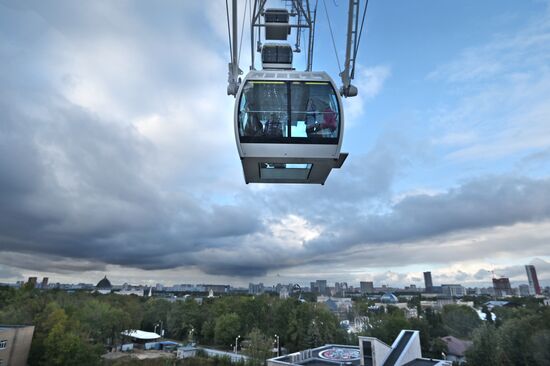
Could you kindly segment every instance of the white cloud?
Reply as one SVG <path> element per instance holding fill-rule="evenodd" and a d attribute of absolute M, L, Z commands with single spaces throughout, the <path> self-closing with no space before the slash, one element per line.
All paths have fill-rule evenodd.
<path fill-rule="evenodd" d="M 278 221 L 276 221 L 270 225 L 270 228 L 274 238 L 284 243 L 283 245 L 289 247 L 289 249 L 301 249 L 304 243 L 305 242 L 317 238 L 322 232 L 321 226 L 313 225 L 302 217 L 290 214 Z"/>
<path fill-rule="evenodd" d="M 357 124 L 355 120 L 364 115 L 367 101 L 377 96 L 381 91 L 387 78 L 389 78 L 391 74 L 390 66 L 380 65 L 372 67 L 363 67 L 358 64 L 356 79 L 351 83 L 358 88 L 358 96 L 349 99 L 349 103 L 344 97 L 346 114 L 346 121 L 350 127 Z"/>
<path fill-rule="evenodd" d="M 437 116 L 429 118 L 440 132 L 433 142 L 448 147 L 446 157 L 452 162 L 460 162 L 517 158 L 518 154 L 530 154 L 534 151 L 547 149 L 550 145 L 550 108 L 547 101 L 550 94 L 550 71 L 548 67 L 550 60 L 550 50 L 547 46 L 550 39 L 550 10 L 532 20 L 520 31 L 500 34 L 487 44 L 466 49 L 454 60 L 439 67 L 427 76 L 431 81 L 449 84 L 449 96 L 459 101 L 445 108 Z"/>

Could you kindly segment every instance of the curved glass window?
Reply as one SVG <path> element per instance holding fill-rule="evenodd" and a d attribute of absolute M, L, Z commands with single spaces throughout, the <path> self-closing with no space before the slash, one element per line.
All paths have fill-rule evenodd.
<path fill-rule="evenodd" d="M 340 131 L 340 114 L 338 100 L 332 85 L 328 82 L 274 81 L 248 81 L 244 86 L 239 105 L 238 121 L 240 138 L 241 142 L 250 143 L 262 142 L 269 143 L 296 143 L 337 144 Z"/>

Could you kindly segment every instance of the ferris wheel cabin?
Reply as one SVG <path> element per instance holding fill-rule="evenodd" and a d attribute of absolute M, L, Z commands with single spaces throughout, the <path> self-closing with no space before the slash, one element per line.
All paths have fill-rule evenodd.
<path fill-rule="evenodd" d="M 229 42 L 231 57 L 229 66 L 227 94 L 236 96 L 234 115 L 234 128 L 237 146 L 242 165 L 246 183 L 301 183 L 324 184 L 332 169 L 340 168 L 349 154 L 341 152 L 344 128 L 344 116 L 341 96 L 350 97 L 357 95 L 357 88 L 350 84 L 354 74 L 355 57 L 360 33 L 358 29 L 359 0 L 349 0 L 348 26 L 345 69 L 340 75 L 343 84 L 340 90 L 326 72 L 313 72 L 314 33 L 317 4 L 313 9 L 307 0 L 292 0 L 284 1 L 285 8 L 265 8 L 266 0 L 255 0 L 251 7 L 250 28 L 251 66 L 243 81 L 240 77 L 243 73 L 239 66 L 237 46 L 237 0 L 232 0 L 232 23 Z M 293 53 L 301 53 L 302 46 L 307 53 L 306 71 L 295 71 L 293 64 Z M 262 70 L 256 70 L 255 57 L 256 52 L 261 52 Z M 287 41 L 292 34 L 296 41 L 292 47 Z M 307 32 L 307 42 L 301 43 L 303 32 Z"/>
<path fill-rule="evenodd" d="M 246 183 L 303 183 L 324 184 L 331 170 L 335 168 L 340 168 L 347 157 L 347 153 L 341 153 L 344 123 L 342 101 L 333 80 L 324 72 L 308 72 L 289 70 L 263 70 L 261 71 L 250 71 L 242 82 L 236 95 L 235 114 L 235 132 L 237 145 L 243 168 Z"/>

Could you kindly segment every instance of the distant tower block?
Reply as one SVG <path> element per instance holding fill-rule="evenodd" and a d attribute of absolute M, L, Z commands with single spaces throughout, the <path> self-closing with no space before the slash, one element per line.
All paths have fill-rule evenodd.
<path fill-rule="evenodd" d="M 431 273 L 432 272 L 428 271 L 423 273 L 424 277 L 425 287 L 425 291 L 428 292 L 432 292 L 433 290 L 433 285 Z"/>
<path fill-rule="evenodd" d="M 27 283 L 33 287 L 36 287 L 37 281 L 37 277 L 29 277 Z"/>
<path fill-rule="evenodd" d="M 525 267 L 529 283 L 529 288 L 531 296 L 532 295 L 541 295 L 542 293 L 540 285 L 538 279 L 535 267 L 534 265 L 526 265 Z"/>
<path fill-rule="evenodd" d="M 362 294 L 369 293 L 374 293 L 374 285 L 372 281 L 361 281 L 360 284 L 360 291 Z"/>

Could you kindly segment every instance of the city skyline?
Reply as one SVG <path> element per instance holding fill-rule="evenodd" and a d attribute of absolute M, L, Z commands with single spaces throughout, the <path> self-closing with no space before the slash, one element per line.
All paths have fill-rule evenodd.
<path fill-rule="evenodd" d="M 359 282 L 336 281 L 329 278 L 318 278 L 303 282 L 296 281 L 282 282 L 279 277 L 277 282 L 260 282 L 248 281 L 244 279 L 240 282 L 227 281 L 223 283 L 217 282 L 200 281 L 196 282 L 185 281 L 175 282 L 156 282 L 152 280 L 143 282 L 133 283 L 126 279 L 112 284 L 119 286 L 126 284 L 133 286 L 138 286 L 155 287 L 159 285 L 167 287 L 185 285 L 201 286 L 206 285 L 228 285 L 234 288 L 245 288 L 250 285 L 262 285 L 266 287 L 274 287 L 281 285 L 299 284 L 303 288 L 309 288 L 312 292 L 312 286 L 318 289 L 321 282 L 321 288 L 325 288 L 322 292 L 326 292 L 327 288 L 338 288 L 339 285 L 344 283 L 354 289 L 363 292 L 368 288 L 380 289 L 386 287 L 389 289 L 406 289 L 413 285 L 418 290 L 422 289 L 426 292 L 430 292 L 434 288 L 440 288 L 443 286 L 451 286 L 459 285 L 465 288 L 493 288 L 495 285 L 495 280 L 503 279 L 510 280 L 510 277 L 502 275 L 497 276 L 494 270 L 490 272 L 493 277 L 489 281 L 467 282 L 458 282 L 452 285 L 449 284 L 448 278 L 442 276 L 443 282 L 434 282 L 431 276 L 431 271 L 423 272 L 424 276 L 422 281 L 391 283 L 393 282 L 380 282 L 360 280 Z M 25 279 L 18 280 L 17 283 L 26 283 L 31 282 L 34 286 L 38 285 L 44 289 L 44 284 L 55 287 L 58 284 L 77 284 L 81 283 L 89 285 L 95 283 L 96 278 L 91 281 L 68 282 L 52 281 L 47 277 L 43 277 L 40 283 L 40 276 L 33 275 Z M 516 289 L 520 286 L 524 286 L 531 287 L 531 281 L 528 270 L 523 279 L 520 274 L 514 274 L 511 281 L 511 287 Z M 538 282 L 540 292 L 546 287 L 550 287 L 550 281 Z M 425 286 L 427 273 L 433 286 L 429 289 Z M 531 264 L 522 266 L 526 269 L 531 268 L 537 274 L 536 267 Z M 537 293 L 531 293 L 533 290 L 529 289 L 531 295 L 537 295 Z M 105 278 L 109 277 L 108 273 L 103 275 Z M 501 274 L 505 272 L 498 272 Z"/>
<path fill-rule="evenodd" d="M 332 173 L 324 186 L 272 185 L 245 185 L 235 143 L 233 116 L 234 99 L 226 95 L 228 52 L 224 2 L 167 2 L 163 4 L 59 1 L 4 2 L 0 4 L 0 56 L 4 61 L 0 81 L 0 282 L 13 282 L 37 275 L 58 282 L 88 282 L 107 274 L 116 282 L 307 283 L 318 278 L 351 283 L 370 281 L 400 285 L 422 284 L 424 271 L 431 270 L 434 283 L 491 283 L 491 271 L 525 284 L 525 264 L 534 264 L 542 287 L 550 282 L 550 73 L 547 66 L 550 55 L 550 4 L 543 1 L 508 2 L 472 0 L 446 4 L 435 0 L 422 2 L 372 2 L 369 6 L 366 28 L 358 58 L 357 81 L 359 97 L 344 99 L 346 124 L 343 150 L 350 153 L 343 168 Z M 326 22 L 320 15 L 313 68 L 326 71 L 336 80 L 339 72 Z M 335 30 L 345 29 L 346 5 L 328 2 Z M 344 51 L 343 31 L 335 34 L 340 54 Z M 250 49 L 243 47 L 242 60 L 248 60 Z M 304 60 L 300 54 L 295 67 L 302 68 Z"/>

